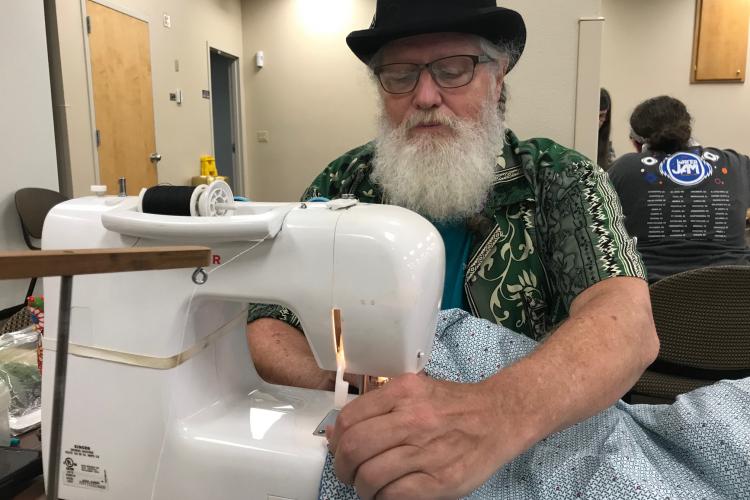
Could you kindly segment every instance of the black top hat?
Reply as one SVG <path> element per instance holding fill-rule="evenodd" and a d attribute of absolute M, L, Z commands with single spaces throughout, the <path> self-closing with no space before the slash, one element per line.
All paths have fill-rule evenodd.
<path fill-rule="evenodd" d="M 396 39 L 427 33 L 450 32 L 468 33 L 479 35 L 496 44 L 510 42 L 520 55 L 524 48 L 526 39 L 526 29 L 522 16 L 516 11 L 496 6 L 495 0 L 377 0 L 375 16 L 369 29 L 351 32 L 347 37 L 347 44 L 357 57 L 365 63 L 385 44 Z M 508 71 L 515 65 L 516 60 L 510 60 Z"/>

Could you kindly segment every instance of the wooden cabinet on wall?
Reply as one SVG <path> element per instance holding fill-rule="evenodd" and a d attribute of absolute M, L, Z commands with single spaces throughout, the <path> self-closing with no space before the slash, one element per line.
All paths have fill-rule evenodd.
<path fill-rule="evenodd" d="M 695 83 L 708 82 L 731 82 L 740 83 L 744 82 L 748 55 L 748 28 L 750 21 L 750 0 L 696 0 L 696 18 L 691 82 Z"/>

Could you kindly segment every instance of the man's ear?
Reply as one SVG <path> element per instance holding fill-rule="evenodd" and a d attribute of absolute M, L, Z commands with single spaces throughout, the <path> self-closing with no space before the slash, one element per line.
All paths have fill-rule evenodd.
<path fill-rule="evenodd" d="M 509 62 L 506 58 L 502 58 L 497 61 L 498 65 L 498 68 L 494 75 L 495 90 L 497 93 L 497 101 L 499 102 L 502 93 L 504 82 L 505 77 L 507 73 Z"/>
<path fill-rule="evenodd" d="M 495 101 L 499 102 L 501 97 L 504 83 L 504 78 L 505 74 L 504 71 L 498 71 L 495 75 L 493 79 L 495 95 L 496 96 Z"/>

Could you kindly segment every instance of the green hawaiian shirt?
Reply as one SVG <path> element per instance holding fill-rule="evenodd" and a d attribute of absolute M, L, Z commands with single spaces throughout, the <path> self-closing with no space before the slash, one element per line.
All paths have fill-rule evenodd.
<path fill-rule="evenodd" d="M 538 340 L 567 317 L 572 302 L 580 292 L 592 285 L 613 276 L 633 276 L 645 279 L 646 273 L 633 241 L 624 229 L 622 208 L 606 173 L 581 154 L 546 139 L 519 140 L 508 130 L 503 151 L 498 157 L 494 186 L 482 212 L 466 222 L 472 234 L 472 245 L 463 281 L 467 302 L 473 314 Z M 301 199 L 322 196 L 332 199 L 349 193 L 365 203 L 388 203 L 387 198 L 380 187 L 371 180 L 374 146 L 372 142 L 348 152 L 328 165 L 305 192 Z M 275 317 L 299 328 L 299 322 L 292 312 L 278 306 L 256 304 L 251 307 L 249 321 L 262 317 Z"/>

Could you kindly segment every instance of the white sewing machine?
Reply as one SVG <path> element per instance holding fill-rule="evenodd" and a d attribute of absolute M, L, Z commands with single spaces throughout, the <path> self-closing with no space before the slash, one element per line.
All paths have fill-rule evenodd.
<path fill-rule="evenodd" d="M 55 207 L 46 218 L 43 240 L 44 249 L 133 247 L 191 243 L 212 247 L 213 261 L 204 284 L 194 284 L 194 269 L 79 276 L 74 281 L 60 476 L 60 497 L 68 499 L 316 499 L 327 441 L 313 432 L 333 407 L 333 393 L 271 385 L 259 378 L 252 364 L 245 337 L 247 302 L 262 302 L 286 305 L 298 314 L 319 367 L 334 371 L 337 366 L 330 311 L 340 308 L 347 372 L 389 377 L 422 369 L 430 352 L 443 284 L 444 252 L 442 240 L 432 225 L 414 213 L 392 206 L 356 204 L 356 200 L 336 200 L 331 203 L 236 203 L 231 216 L 185 217 L 141 213 L 139 197 L 88 197 L 69 201 Z M 43 445 L 48 442 L 60 278 L 45 278 L 47 320 L 44 344 L 43 397 Z"/>

